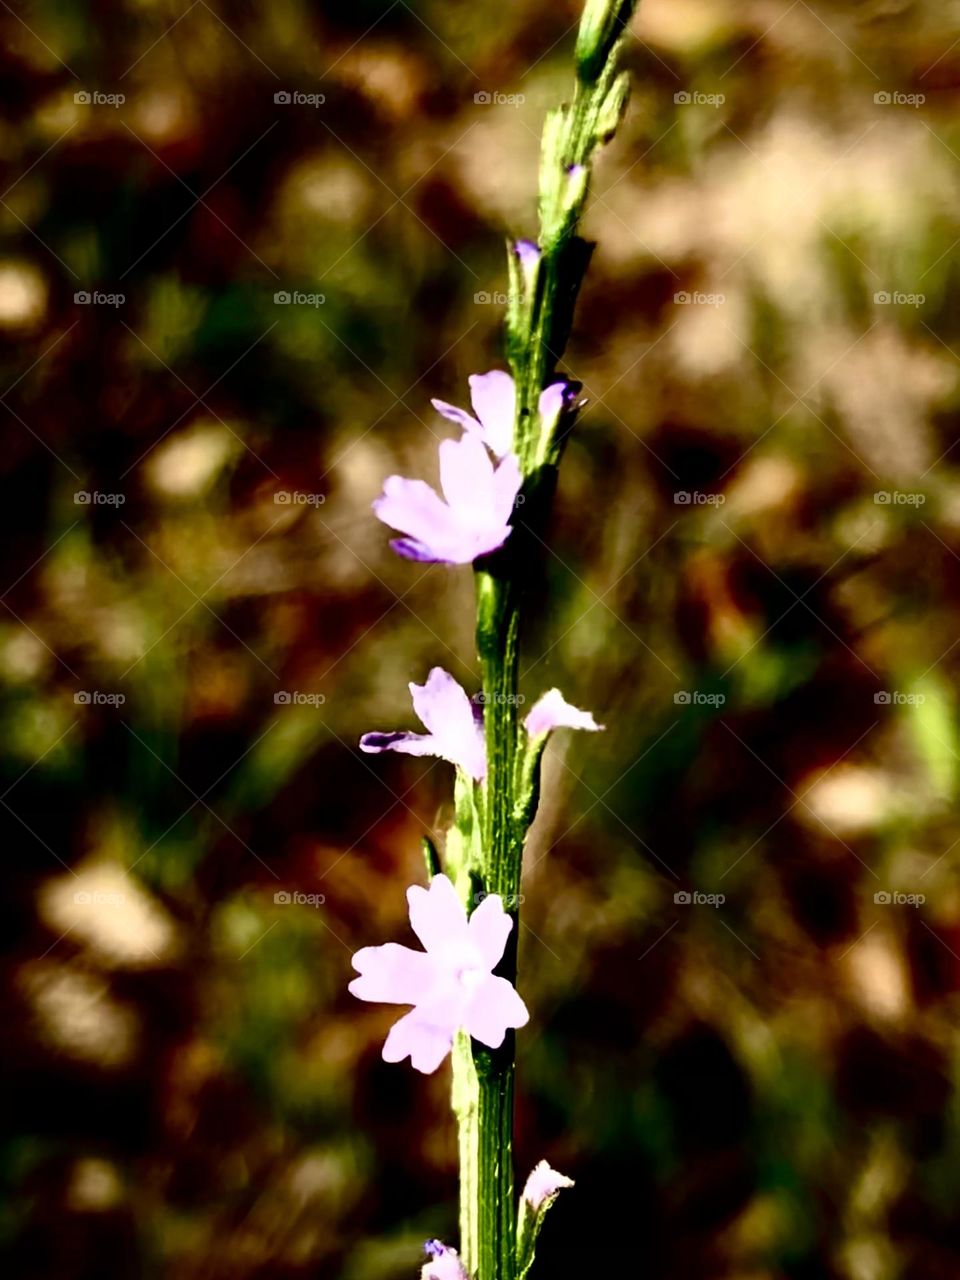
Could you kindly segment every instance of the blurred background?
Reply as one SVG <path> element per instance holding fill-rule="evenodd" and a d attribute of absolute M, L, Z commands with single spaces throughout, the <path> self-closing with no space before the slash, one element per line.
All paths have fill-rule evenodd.
<path fill-rule="evenodd" d="M 501 365 L 505 234 L 533 234 L 538 135 L 546 109 L 569 94 L 576 2 L 446 5 L 437 0 L 25 2 L 2 6 L 0 600 L 3 1031 L 0 1247 L 16 1277 L 393 1280 L 417 1274 L 425 1237 L 456 1238 L 456 1155 L 446 1067 L 428 1079 L 378 1056 L 395 1011 L 349 997 L 352 950 L 408 935 L 403 889 L 423 877 L 419 839 L 447 822 L 453 771 L 442 762 L 358 754 L 362 731 L 415 726 L 406 686 L 438 663 L 475 689 L 471 574 L 398 561 L 368 506 L 392 471 L 436 480 L 436 441 L 453 433 L 428 405 L 432 395 L 463 405 L 468 374 Z M 960 1275 L 960 919 L 957 686 L 960 669 L 960 323 L 960 5 L 952 1 L 644 0 L 626 56 L 636 87 L 622 131 L 598 162 L 586 234 L 598 242 L 566 364 L 590 398 L 567 453 L 522 671 L 528 699 L 555 685 L 608 726 L 597 739 L 560 735 L 548 753 L 544 799 L 527 855 L 519 984 L 534 1017 L 519 1040 L 518 1174 L 544 1157 L 577 1180 L 544 1229 L 538 1275 L 639 1274 L 681 1280 L 882 1280 Z"/>

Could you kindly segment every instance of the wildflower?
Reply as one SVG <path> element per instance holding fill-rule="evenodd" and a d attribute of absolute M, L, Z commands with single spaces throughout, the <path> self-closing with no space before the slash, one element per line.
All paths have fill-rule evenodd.
<path fill-rule="evenodd" d="M 482 781 L 486 772 L 486 759 L 481 710 L 476 708 L 458 682 L 442 668 L 435 667 L 430 672 L 424 685 L 409 684 L 415 712 L 429 732 L 425 734 L 403 731 L 366 733 L 360 738 L 360 749 L 368 753 L 377 753 L 389 750 L 420 756 L 435 756 L 453 763 L 476 781 Z"/>
<path fill-rule="evenodd" d="M 423 1248 L 431 1260 L 422 1267 L 420 1280 L 470 1280 L 459 1258 L 457 1251 L 437 1240 L 428 1240 Z"/>
<path fill-rule="evenodd" d="M 465 564 L 502 546 L 512 530 L 509 521 L 522 481 L 518 459 L 508 451 L 495 469 L 480 438 L 466 433 L 460 441 L 444 440 L 439 447 L 440 479 L 443 499 L 424 481 L 392 476 L 385 481 L 383 494 L 372 505 L 378 519 L 407 536 L 391 541 L 392 548 L 405 558 L 427 562 Z"/>
<path fill-rule="evenodd" d="M 350 983 L 349 991 L 362 1000 L 414 1006 L 390 1030 L 381 1052 L 385 1061 L 398 1062 L 409 1056 L 414 1069 L 432 1074 L 450 1052 L 455 1034 L 462 1029 L 490 1048 L 500 1047 L 508 1029 L 524 1026 L 530 1018 L 523 1001 L 509 981 L 492 973 L 502 956 L 513 923 L 498 895 L 487 895 L 469 918 L 450 880 L 441 873 L 433 877 L 429 890 L 415 885 L 407 890 L 411 926 L 426 950 L 420 952 L 395 943 L 360 949 L 352 959 L 360 976 Z"/>
<path fill-rule="evenodd" d="M 532 739 L 539 738 L 556 728 L 565 727 L 599 732 L 604 726 L 597 724 L 591 713 L 579 709 L 566 702 L 559 690 L 554 688 L 543 695 L 535 704 L 526 717 L 524 722 L 528 735 Z"/>
<path fill-rule="evenodd" d="M 436 399 L 432 400 L 433 406 L 445 417 L 463 427 L 467 434 L 479 437 L 497 457 L 505 457 L 513 449 L 516 408 L 516 388 L 513 378 L 504 371 L 494 370 L 481 375 L 473 375 L 468 379 L 474 416 L 457 407 Z M 538 405 L 541 421 L 548 432 L 552 432 L 561 412 L 569 407 L 581 386 L 566 379 L 559 379 L 543 390 L 539 398 Z M 540 253 L 530 242 L 518 242 L 517 253 L 525 267 L 534 252 Z M 518 248 L 522 244 L 530 247 L 522 251 Z"/>
<path fill-rule="evenodd" d="M 553 1169 L 546 1160 L 541 1160 L 529 1175 L 523 1191 L 523 1198 L 535 1214 L 549 1205 L 561 1189 L 569 1188 L 575 1185 L 573 1180 Z"/>

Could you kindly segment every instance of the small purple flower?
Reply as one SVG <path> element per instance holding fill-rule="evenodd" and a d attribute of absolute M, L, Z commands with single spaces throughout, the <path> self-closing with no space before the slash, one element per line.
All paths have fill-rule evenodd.
<path fill-rule="evenodd" d="M 541 1160 L 535 1167 L 529 1176 L 523 1190 L 523 1198 L 536 1214 L 554 1199 L 561 1189 L 569 1188 L 575 1185 L 573 1180 L 553 1169 L 546 1160 Z"/>
<path fill-rule="evenodd" d="M 386 1062 L 398 1062 L 409 1056 L 414 1068 L 426 1074 L 436 1070 L 451 1050 L 455 1034 L 462 1029 L 490 1048 L 499 1048 L 509 1028 L 521 1028 L 530 1019 L 525 1004 L 509 981 L 492 973 L 501 958 L 513 924 L 498 895 L 487 895 L 469 918 L 450 880 L 441 873 L 432 879 L 429 890 L 414 885 L 407 890 L 411 926 L 426 950 L 422 952 L 394 943 L 360 949 L 352 959 L 360 976 L 348 985 L 352 994 L 363 1000 L 414 1006 L 392 1026 L 381 1052 Z"/>
<path fill-rule="evenodd" d="M 364 752 L 375 753 L 391 750 L 418 756 L 436 756 L 455 764 L 476 781 L 482 781 L 486 773 L 486 760 L 482 716 L 458 682 L 442 668 L 434 667 L 423 686 L 411 682 L 409 686 L 416 714 L 429 731 L 426 735 L 405 731 L 367 733 L 361 737 L 359 745 Z"/>
<path fill-rule="evenodd" d="M 435 398 L 431 403 L 442 415 L 481 439 L 497 457 L 505 457 L 513 448 L 516 407 L 516 390 L 513 378 L 504 371 L 494 370 L 485 374 L 472 376 L 468 379 L 471 391 L 471 402 L 476 417 L 457 407 Z M 552 430 L 560 413 L 570 407 L 573 397 L 579 390 L 579 385 L 564 379 L 559 379 L 543 390 L 539 398 L 538 407 L 542 422 Z"/>
<path fill-rule="evenodd" d="M 520 239 L 515 242 L 513 247 L 520 265 L 523 276 L 528 288 L 534 280 L 536 271 L 543 253 L 537 244 L 527 239 Z"/>
<path fill-rule="evenodd" d="M 443 490 L 443 499 L 422 480 L 406 480 L 401 476 L 391 476 L 384 482 L 383 493 L 372 505 L 378 519 L 408 536 L 391 541 L 394 551 L 410 560 L 420 560 L 441 564 L 466 564 L 503 546 L 509 536 L 514 501 L 523 482 L 518 461 L 510 452 L 496 469 L 478 437 L 466 434 L 461 440 L 444 440 L 440 446 L 440 486 Z"/>
<path fill-rule="evenodd" d="M 435 1239 L 425 1242 L 424 1251 L 431 1260 L 422 1267 L 420 1280 L 470 1280 L 459 1258 L 457 1251 Z"/>
<path fill-rule="evenodd" d="M 592 731 L 600 731 L 605 727 L 597 724 L 591 713 L 579 709 L 566 702 L 559 690 L 554 688 L 543 695 L 536 703 L 526 717 L 524 722 L 528 735 L 532 739 L 536 739 L 556 728 L 564 727 Z"/>

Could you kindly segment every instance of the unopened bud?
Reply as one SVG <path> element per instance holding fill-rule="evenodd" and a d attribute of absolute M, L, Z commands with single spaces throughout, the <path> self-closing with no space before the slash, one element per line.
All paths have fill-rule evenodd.
<path fill-rule="evenodd" d="M 634 11 L 636 0 L 587 0 L 580 23 L 575 54 L 578 74 L 581 80 L 587 83 L 595 82 L 606 63 L 616 43 L 622 34 Z"/>

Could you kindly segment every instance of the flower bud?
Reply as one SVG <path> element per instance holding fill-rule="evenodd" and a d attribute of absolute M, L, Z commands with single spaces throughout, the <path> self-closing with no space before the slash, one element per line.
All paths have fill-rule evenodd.
<path fill-rule="evenodd" d="M 631 17 L 637 0 L 587 0 L 580 24 L 575 54 L 578 74 L 582 82 L 589 83 L 596 81 Z"/>
<path fill-rule="evenodd" d="M 617 130 L 625 112 L 630 90 L 630 77 L 628 72 L 621 72 L 616 78 L 603 103 L 597 118 L 596 133 L 599 140 L 604 143 L 609 142 Z"/>
<path fill-rule="evenodd" d="M 538 1213 L 552 1202 L 561 1189 L 569 1188 L 575 1185 L 573 1180 L 553 1169 L 546 1160 L 541 1160 L 535 1167 L 528 1178 L 523 1191 L 523 1198 L 534 1213 Z"/>
<path fill-rule="evenodd" d="M 470 1280 L 461 1263 L 457 1251 L 443 1244 L 438 1240 L 428 1240 L 423 1247 L 430 1259 L 422 1268 L 420 1280 Z"/>

